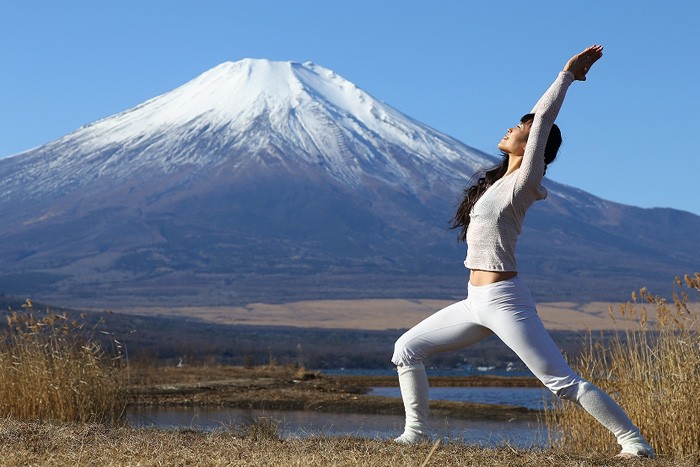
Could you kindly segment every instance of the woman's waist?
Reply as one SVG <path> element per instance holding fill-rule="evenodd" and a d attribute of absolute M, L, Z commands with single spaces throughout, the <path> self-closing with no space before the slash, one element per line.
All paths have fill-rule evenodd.
<path fill-rule="evenodd" d="M 515 271 L 496 271 L 497 275 L 491 278 L 495 282 L 478 282 L 480 285 L 472 281 L 471 275 L 468 286 L 467 297 L 470 300 L 476 300 L 483 303 L 487 303 L 496 302 L 502 305 L 513 304 L 520 306 L 534 306 L 530 291 L 523 280 L 519 277 Z M 475 271 L 474 280 L 483 279 L 483 272 L 495 272 L 493 271 L 483 271 L 479 272 Z"/>
<path fill-rule="evenodd" d="M 469 285 L 476 287 L 480 287 L 485 286 L 499 282 L 506 281 L 517 277 L 517 271 L 494 271 L 474 269 L 470 271 Z"/>

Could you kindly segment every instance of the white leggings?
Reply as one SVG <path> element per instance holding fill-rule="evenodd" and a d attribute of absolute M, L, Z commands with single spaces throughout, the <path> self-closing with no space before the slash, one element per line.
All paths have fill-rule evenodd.
<path fill-rule="evenodd" d="M 464 300 L 446 307 L 421 322 L 401 336 L 396 343 L 392 362 L 400 368 L 399 377 L 406 379 L 407 394 L 402 390 L 404 401 L 419 407 L 424 406 L 427 413 L 427 380 L 422 362 L 426 358 L 438 353 L 462 348 L 495 334 L 510 348 L 514 351 L 536 377 L 550 390 L 559 397 L 579 404 L 616 436 L 618 441 L 624 447 L 643 445 L 653 452 L 639 432 L 621 408 L 606 394 L 594 385 L 578 376 L 569 366 L 547 332 L 538 316 L 529 290 L 520 278 L 516 278 L 483 286 L 468 285 L 468 297 Z M 412 410 L 407 406 L 407 421 Z M 411 388 L 425 387 L 419 391 Z M 411 372 L 401 371 L 401 367 Z M 423 419 L 418 425 L 427 421 Z"/>
<path fill-rule="evenodd" d="M 563 398 L 572 399 L 576 392 L 573 387 L 583 380 L 571 369 L 545 329 L 537 313 L 529 289 L 518 276 L 512 279 L 483 286 L 468 285 L 468 295 L 466 299 L 448 306 L 427 318 L 401 336 L 396 343 L 392 362 L 398 366 L 407 366 L 421 363 L 426 358 L 438 353 L 459 349 L 477 342 L 495 333 L 508 347 L 512 349 L 538 379 L 555 394 Z M 570 387 L 573 394 L 568 394 Z"/>

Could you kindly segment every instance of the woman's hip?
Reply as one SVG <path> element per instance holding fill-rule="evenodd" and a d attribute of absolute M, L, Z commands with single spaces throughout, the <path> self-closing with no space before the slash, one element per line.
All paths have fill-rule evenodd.
<path fill-rule="evenodd" d="M 510 279 L 481 286 L 475 286 L 469 282 L 467 301 L 469 308 L 480 315 L 483 313 L 492 313 L 496 311 L 517 310 L 530 310 L 535 312 L 535 305 L 530 291 L 526 284 L 520 277 L 517 276 Z"/>

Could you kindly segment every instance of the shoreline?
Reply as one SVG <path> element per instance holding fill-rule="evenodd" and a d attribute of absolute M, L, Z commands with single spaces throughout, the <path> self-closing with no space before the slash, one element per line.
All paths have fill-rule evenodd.
<path fill-rule="evenodd" d="M 367 395 L 371 387 L 398 387 L 398 378 L 394 376 L 372 376 L 328 375 L 291 367 L 263 367 L 246 369 L 241 367 L 207 367 L 179 368 L 165 367 L 150 369 L 139 384 L 133 385 L 127 389 L 128 406 L 133 407 L 222 407 L 257 410 L 293 410 L 325 412 L 394 415 L 403 415 L 404 409 L 400 398 Z M 515 406 L 446 401 L 430 401 L 431 414 L 436 416 L 497 421 L 520 420 L 532 421 L 542 415 L 542 411 Z M 429 377 L 431 387 L 536 387 L 541 384 L 535 379 L 523 377 L 478 376 L 454 377 Z"/>

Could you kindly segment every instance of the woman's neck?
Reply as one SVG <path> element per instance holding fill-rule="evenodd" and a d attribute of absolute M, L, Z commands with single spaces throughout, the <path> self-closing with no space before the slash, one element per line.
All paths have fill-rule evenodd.
<path fill-rule="evenodd" d="M 523 156 L 519 156 L 511 154 L 509 154 L 508 161 L 508 167 L 506 172 L 504 176 L 508 175 L 518 169 L 521 165 L 522 164 Z"/>

